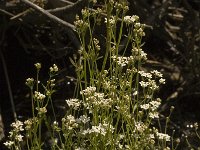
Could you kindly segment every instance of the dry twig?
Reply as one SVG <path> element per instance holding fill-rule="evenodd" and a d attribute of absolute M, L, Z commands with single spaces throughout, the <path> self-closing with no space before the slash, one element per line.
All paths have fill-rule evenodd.
<path fill-rule="evenodd" d="M 27 0 L 20 0 L 23 2 L 28 5 L 32 8 L 38 11 L 44 15 L 48 17 L 54 21 L 67 27 L 72 28 L 70 29 L 75 30 L 75 26 L 57 17 L 53 15 L 47 11 L 33 3 Z"/>

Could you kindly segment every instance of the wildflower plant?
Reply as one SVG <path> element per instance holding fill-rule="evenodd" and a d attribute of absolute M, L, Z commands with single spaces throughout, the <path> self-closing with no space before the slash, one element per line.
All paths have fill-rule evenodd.
<path fill-rule="evenodd" d="M 48 119 L 47 114 L 47 106 L 51 104 L 54 115 L 54 119 L 55 119 L 55 115 L 52 102 L 52 96 L 51 96 L 55 91 L 54 92 L 55 81 L 54 77 L 58 71 L 58 67 L 54 64 L 49 70 L 49 78 L 46 84 L 40 83 L 39 79 L 39 75 L 41 67 L 42 67 L 40 63 L 36 63 L 35 65 L 37 72 L 36 79 L 30 78 L 27 79 L 25 83 L 29 88 L 30 89 L 32 105 L 32 118 L 30 118 L 22 122 L 18 120 L 15 122 L 11 124 L 12 129 L 9 133 L 9 141 L 5 142 L 4 144 L 10 149 L 23 149 L 22 147 L 22 143 L 26 141 L 26 149 L 42 149 L 42 145 L 44 144 L 42 140 L 42 125 L 45 124 L 48 128 L 51 124 L 46 120 Z M 52 132 L 52 136 L 53 138 L 53 134 Z"/>
<path fill-rule="evenodd" d="M 147 55 L 142 48 L 142 38 L 145 34 L 144 30 L 146 25 L 140 23 L 139 17 L 135 15 L 131 16 L 125 16 L 128 10 L 128 6 L 126 0 L 104 0 L 104 6 L 95 10 L 85 8 L 82 12 L 82 16 L 77 16 L 75 22 L 76 30 L 81 42 L 81 48 L 78 55 L 70 60 L 75 67 L 77 76 L 76 85 L 74 92 L 74 97 L 66 100 L 67 110 L 65 116 L 59 121 L 56 120 L 55 113 L 53 123 L 49 123 L 47 119 L 47 106 L 51 104 L 53 112 L 52 95 L 54 93 L 55 81 L 54 77 L 58 70 L 56 65 L 51 66 L 49 73 L 50 77 L 46 84 L 42 86 L 44 90 L 40 91 L 39 72 L 41 68 L 41 64 L 36 64 L 37 74 L 36 79 L 28 78 L 26 82 L 31 91 L 32 103 L 32 110 L 33 118 L 24 121 L 24 125 L 27 147 L 29 149 L 42 149 L 44 143 L 41 137 L 42 132 L 41 128 L 42 124 L 46 125 L 51 135 L 52 142 L 50 144 L 51 149 L 84 149 L 88 150 L 97 149 L 108 149 L 112 150 L 117 149 L 137 150 L 146 149 L 169 149 L 171 138 L 167 133 L 167 129 L 157 129 L 154 125 L 155 120 L 159 120 L 159 114 L 158 109 L 161 104 L 161 99 L 156 97 L 155 94 L 158 90 L 160 85 L 166 83 L 161 72 L 154 70 L 147 72 L 141 67 L 147 59 Z M 100 38 L 93 35 L 95 27 L 101 25 L 106 27 L 105 43 L 100 42 Z M 13 149 L 17 142 L 21 142 L 21 139 L 17 141 L 12 139 L 5 143 L 6 146 Z M 122 46 L 122 40 L 126 36 L 126 43 Z M 98 2 L 93 0 L 93 4 Z M 106 45 L 103 50 L 102 45 Z M 17 131 L 16 135 L 20 135 Z"/>
<path fill-rule="evenodd" d="M 182 136 L 186 143 L 189 149 L 200 149 L 200 144 L 199 146 L 200 138 L 200 133 L 199 126 L 199 122 L 194 122 L 196 123 L 187 124 L 186 127 L 188 128 L 189 132 L 184 132 L 186 133 L 182 135 Z"/>
<path fill-rule="evenodd" d="M 142 38 L 145 34 L 144 30 L 146 25 L 139 22 L 139 17 L 135 15 L 131 16 L 125 16 L 128 9 L 127 1 L 117 1 L 107 0 L 104 7 L 100 10 L 99 8 L 94 12 L 87 8 L 82 11 L 82 17 L 78 16 L 75 22 L 76 27 L 82 46 L 79 52 L 79 59 L 70 60 L 76 66 L 77 80 L 77 84 L 75 92 L 75 97 L 81 99 L 75 104 L 71 105 L 67 99 L 68 107 L 75 108 L 72 112 L 75 116 L 79 116 L 76 105 L 78 105 L 81 112 L 86 116 L 90 118 L 84 126 L 79 127 L 79 133 L 75 132 L 81 135 L 82 139 L 81 141 L 74 141 L 74 145 L 87 149 L 91 149 L 95 148 L 100 149 L 166 149 L 171 138 L 167 133 L 159 133 L 162 131 L 152 127 L 153 125 L 153 120 L 159 120 L 159 114 L 158 109 L 161 104 L 161 99 L 155 97 L 155 92 L 157 92 L 161 84 L 165 84 L 162 73 L 156 70 L 154 70 L 147 72 L 142 69 L 142 64 L 144 64 L 147 59 L 147 55 L 142 48 Z M 106 47 L 104 53 L 102 49 L 98 37 L 94 36 L 95 26 L 98 26 L 98 20 L 100 16 L 101 22 L 106 27 L 105 42 Z M 118 51 L 121 47 L 121 42 L 123 37 L 127 37 L 127 41 L 123 47 L 123 51 Z M 89 42 L 86 42 L 86 36 L 90 37 Z M 106 13 L 106 17 L 103 19 L 102 13 Z M 99 68 L 99 60 L 101 60 L 102 64 Z M 131 53 L 128 57 L 127 52 Z M 91 16 L 93 20 L 91 23 Z M 76 101 L 71 100 L 72 103 Z M 123 32 L 125 27 L 125 33 Z"/>

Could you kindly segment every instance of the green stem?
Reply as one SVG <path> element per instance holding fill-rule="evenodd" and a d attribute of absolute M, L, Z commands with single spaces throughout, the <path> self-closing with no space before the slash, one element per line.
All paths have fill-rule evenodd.
<path fill-rule="evenodd" d="M 111 5 L 109 2 L 106 4 L 107 10 L 107 22 L 106 29 L 107 27 L 106 40 L 106 52 L 104 58 L 101 72 L 103 72 L 104 69 L 107 61 L 108 55 L 110 51 L 111 47 L 111 26 L 110 22 L 112 7 L 111 9 Z"/>

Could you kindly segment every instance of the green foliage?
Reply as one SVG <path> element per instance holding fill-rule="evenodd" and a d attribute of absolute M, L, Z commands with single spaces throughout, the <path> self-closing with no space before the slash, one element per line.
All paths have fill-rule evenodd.
<path fill-rule="evenodd" d="M 13 129 L 10 133 L 9 140 L 4 144 L 11 149 L 23 149 L 21 144 L 24 140 L 27 149 L 42 149 L 45 141 L 42 140 L 42 125 L 46 126 L 51 136 L 51 143 L 49 143 L 51 149 L 112 149 L 128 149 L 132 150 L 151 149 L 169 149 L 171 138 L 167 133 L 168 118 L 164 128 L 156 128 L 154 122 L 159 120 L 159 112 L 157 110 L 161 103 L 161 99 L 154 96 L 155 92 L 159 89 L 159 85 L 165 83 L 161 73 L 155 69 L 147 73 L 141 66 L 147 59 L 147 55 L 142 49 L 142 38 L 145 34 L 144 31 L 145 25 L 140 23 L 138 16 L 126 16 L 128 7 L 125 1 L 118 1 L 106 0 L 103 9 L 98 9 L 94 12 L 87 9 L 82 10 L 82 16 L 77 18 L 75 22 L 76 29 L 80 39 L 82 48 L 79 51 L 79 56 L 71 60 L 76 69 L 77 77 L 77 81 L 74 98 L 65 100 L 69 108 L 64 116 L 61 120 L 57 120 L 54 113 L 54 120 L 52 124 L 48 119 L 47 112 L 47 106 L 51 105 L 53 112 L 52 95 L 54 92 L 55 81 L 54 77 L 58 69 L 56 65 L 50 68 L 49 74 L 50 76 L 46 84 L 39 83 L 39 72 L 42 64 L 36 63 L 37 75 L 36 79 L 29 78 L 26 83 L 29 87 L 31 91 L 32 103 L 32 110 L 33 118 L 23 122 L 17 121 L 11 125 Z M 105 21 L 101 21 L 102 26 L 106 26 L 106 32 L 105 36 L 106 40 L 104 44 L 106 48 L 104 53 L 100 53 L 102 50 L 98 39 L 93 36 L 94 28 L 97 23 L 97 18 L 106 13 Z M 123 52 L 119 51 L 120 44 L 123 36 L 127 37 L 127 42 L 124 46 Z M 130 56 L 125 55 L 125 51 L 130 51 Z M 127 29 L 126 34 L 122 32 L 124 27 Z M 90 38 L 86 43 L 86 36 Z M 172 145 L 171 149 L 177 149 Z M 103 63 L 99 67 L 99 62 Z"/>

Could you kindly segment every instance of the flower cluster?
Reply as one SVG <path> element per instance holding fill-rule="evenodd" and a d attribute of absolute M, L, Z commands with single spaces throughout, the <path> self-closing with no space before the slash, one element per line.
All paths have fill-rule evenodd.
<path fill-rule="evenodd" d="M 80 30 L 85 31 L 88 27 L 89 25 L 86 21 L 79 19 L 79 16 L 76 16 L 76 21 L 74 23 L 75 26 L 77 31 L 82 31 Z"/>
<path fill-rule="evenodd" d="M 73 129 L 78 127 L 78 124 L 74 116 L 70 115 L 69 115 L 64 118 L 62 118 L 62 125 L 65 130 L 73 130 Z"/>
<path fill-rule="evenodd" d="M 141 133 L 145 131 L 148 127 L 142 122 L 140 121 L 141 122 L 136 122 L 135 125 L 135 132 L 140 132 Z"/>
<path fill-rule="evenodd" d="M 98 52 L 100 50 L 99 41 L 99 40 L 95 38 L 93 39 L 94 45 Z"/>
<path fill-rule="evenodd" d="M 21 131 L 24 131 L 23 126 L 23 122 L 22 122 L 18 120 L 17 121 L 12 123 L 11 126 L 13 129 L 13 131 L 17 133 Z"/>
<path fill-rule="evenodd" d="M 71 107 L 76 110 L 80 107 L 81 103 L 82 102 L 78 99 L 69 99 L 65 101 L 67 102 L 65 103 L 67 103 L 69 107 Z"/>
<path fill-rule="evenodd" d="M 25 129 L 26 130 L 28 131 L 32 129 L 34 125 L 34 124 L 38 122 L 38 118 L 35 117 L 24 121 Z"/>
<path fill-rule="evenodd" d="M 40 70 L 41 68 L 41 63 L 36 63 L 35 66 L 37 70 Z"/>
<path fill-rule="evenodd" d="M 18 120 L 17 121 L 12 123 L 11 125 L 12 129 L 9 133 L 9 139 L 11 139 L 7 141 L 3 144 L 10 149 L 15 146 L 15 148 L 18 148 L 19 144 L 17 147 L 16 143 L 17 144 L 23 141 L 23 134 L 22 136 L 21 132 L 24 131 L 23 124 L 24 123 Z"/>
<path fill-rule="evenodd" d="M 144 30 L 145 24 L 142 24 L 138 22 L 134 24 L 134 30 L 133 30 L 136 38 L 140 37 L 145 36 L 145 34 Z"/>
<path fill-rule="evenodd" d="M 53 66 L 49 68 L 50 72 L 50 73 L 54 73 L 58 72 L 58 68 L 56 64 L 53 64 Z"/>
<path fill-rule="evenodd" d="M 39 100 L 40 101 L 44 100 L 46 96 L 43 94 L 37 91 L 36 92 L 35 90 L 34 95 L 35 100 Z"/>
<path fill-rule="evenodd" d="M 45 114 L 47 111 L 46 107 L 38 108 L 37 106 L 36 110 L 38 110 L 38 114 L 41 115 Z"/>
<path fill-rule="evenodd" d="M 114 8 L 116 8 L 116 11 L 119 12 L 122 10 L 125 12 L 127 12 L 127 11 L 129 8 L 125 2 L 123 1 L 118 1 L 120 2 L 115 2 Z"/>
<path fill-rule="evenodd" d="M 105 136 L 108 131 L 110 131 L 112 134 L 114 131 L 114 130 L 113 126 L 107 123 L 102 123 L 104 124 L 98 123 L 100 124 L 96 126 L 92 126 L 92 128 L 90 129 L 83 130 L 82 133 L 84 135 L 88 134 L 92 134 L 93 132 L 94 135 L 98 135 L 99 134 Z"/>
<path fill-rule="evenodd" d="M 164 75 L 160 72 L 156 70 L 154 70 L 150 72 L 157 77 L 162 78 L 163 76 Z"/>
<path fill-rule="evenodd" d="M 86 89 L 81 91 L 81 94 L 85 96 L 85 101 L 83 103 L 84 107 L 90 110 L 91 113 L 93 109 L 93 107 L 98 106 L 98 108 L 103 108 L 107 107 L 108 108 L 112 106 L 113 100 L 110 98 L 105 98 L 105 97 L 104 93 L 95 92 L 96 90 L 96 88 L 94 87 L 87 87 Z"/>
<path fill-rule="evenodd" d="M 133 47 L 132 50 L 132 56 L 133 56 L 135 60 L 147 60 L 147 54 L 140 48 Z"/>
<path fill-rule="evenodd" d="M 32 78 L 27 78 L 25 83 L 28 87 L 32 88 L 34 84 L 34 79 Z"/>
<path fill-rule="evenodd" d="M 76 123 L 81 123 L 85 124 L 89 122 L 90 121 L 90 117 L 88 117 L 85 115 L 81 115 L 76 121 L 78 122 Z"/>
<path fill-rule="evenodd" d="M 95 91 L 96 93 L 96 87 L 89 86 L 91 87 L 88 87 L 84 90 L 83 90 L 79 93 L 84 95 L 87 96 L 94 94 Z"/>
<path fill-rule="evenodd" d="M 139 20 L 139 17 L 135 15 L 131 16 L 125 16 L 124 18 L 124 22 L 128 24 L 133 24 Z"/>
<path fill-rule="evenodd" d="M 53 130 L 58 132 L 61 131 L 61 127 L 60 129 L 59 125 L 57 121 L 54 121 L 52 125 Z"/>
<path fill-rule="evenodd" d="M 161 104 L 161 100 L 158 98 L 157 100 L 151 101 L 150 102 L 146 104 L 140 105 L 140 108 L 144 110 L 149 110 L 149 114 L 148 114 L 150 118 L 154 119 L 158 119 L 159 117 L 159 113 L 157 111 L 158 108 Z"/>
<path fill-rule="evenodd" d="M 47 81 L 47 86 L 54 87 L 55 85 L 55 79 L 52 79 Z"/>
<path fill-rule="evenodd" d="M 117 20 L 115 16 L 111 16 L 111 18 L 109 20 L 110 25 L 112 26 L 116 24 Z M 107 23 L 108 22 L 106 17 L 105 19 L 105 23 Z"/>
<path fill-rule="evenodd" d="M 113 61 L 116 62 L 119 66 L 123 67 L 127 65 L 132 62 L 133 62 L 134 59 L 133 56 L 128 57 L 122 56 L 112 56 Z"/>
<path fill-rule="evenodd" d="M 160 141 L 161 140 L 170 141 L 171 137 L 167 134 L 156 132 L 156 135 Z"/>
<path fill-rule="evenodd" d="M 89 16 L 90 14 L 89 10 L 87 9 L 82 9 L 81 12 L 83 17 L 85 17 L 85 18 Z"/>
<path fill-rule="evenodd" d="M 156 70 L 154 70 L 152 71 L 148 73 L 147 73 L 143 71 L 138 71 L 138 72 L 142 78 L 142 81 L 139 82 L 140 86 L 144 88 L 148 88 L 147 87 L 153 91 L 157 90 L 159 87 L 157 84 L 165 84 L 165 79 L 162 78 L 163 75 L 159 72 Z M 156 79 L 153 79 L 153 75 L 154 77 Z"/>
<path fill-rule="evenodd" d="M 138 71 L 139 74 L 143 77 L 150 79 L 152 78 L 152 74 L 151 73 L 147 73 L 143 71 Z"/>

